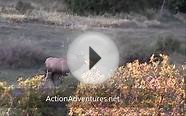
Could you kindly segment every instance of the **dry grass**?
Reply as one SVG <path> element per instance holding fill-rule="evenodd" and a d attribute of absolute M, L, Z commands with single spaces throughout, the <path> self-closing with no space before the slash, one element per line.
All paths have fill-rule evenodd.
<path fill-rule="evenodd" d="M 40 47 L 35 46 L 35 45 L 28 41 L 19 41 L 13 40 L 9 41 L 7 40 L 3 41 L 4 40 L 0 41 L 0 63 L 1 67 L 12 68 L 26 68 L 37 67 L 37 66 L 42 64 L 47 56 Z"/>
<path fill-rule="evenodd" d="M 151 9 L 149 9 L 143 14 L 127 13 L 123 13 L 115 14 L 115 16 L 105 13 L 104 15 L 100 16 L 92 16 L 90 15 L 86 17 L 82 16 L 78 16 L 74 14 L 69 13 L 63 0 L 59 1 L 60 0 L 55 0 L 51 3 L 52 2 L 48 0 L 46 1 L 42 0 L 38 1 L 34 0 L 28 1 L 23 1 L 21 5 L 19 0 L 15 0 L 17 1 L 0 1 L 1 5 L 0 6 L 0 20 L 7 20 L 15 23 L 22 22 L 31 22 L 31 23 L 35 22 L 39 23 L 61 25 L 65 27 L 66 28 L 81 28 L 85 29 L 91 27 L 113 28 L 116 27 L 122 28 L 137 27 L 163 27 L 164 25 L 158 20 L 161 19 L 157 13 Z M 175 20 L 185 23 L 185 18 L 186 18 L 184 14 L 178 14 L 174 16 L 170 16 Z M 46 4 L 50 2 L 50 5 Z M 166 17 L 162 18 L 166 20 Z"/>
<path fill-rule="evenodd" d="M 120 28 L 139 27 L 157 27 L 162 26 L 160 22 L 155 18 L 154 18 L 150 20 L 145 16 L 137 14 L 132 13 L 130 14 L 119 14 L 115 16 L 108 15 L 106 14 L 102 16 L 87 16 L 89 17 L 73 15 L 67 12 L 60 12 L 53 10 L 47 11 L 49 10 L 39 9 L 34 9 L 27 11 L 29 12 L 21 13 L 18 11 L 13 7 L 0 7 L 1 20 L 3 19 L 14 23 L 29 22 L 34 23 L 32 22 L 37 22 L 47 24 L 60 25 L 65 27 L 66 28 L 82 28 L 84 29 L 93 27 L 110 28 Z"/>

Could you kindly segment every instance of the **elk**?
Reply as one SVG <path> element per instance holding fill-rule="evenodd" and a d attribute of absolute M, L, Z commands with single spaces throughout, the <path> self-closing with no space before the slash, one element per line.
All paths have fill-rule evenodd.
<path fill-rule="evenodd" d="M 70 71 L 68 66 L 67 63 L 67 59 L 65 58 L 60 58 L 50 57 L 46 59 L 45 62 L 45 76 L 48 80 L 48 78 L 51 79 L 52 82 L 56 81 L 55 80 L 55 76 L 56 74 L 62 76 L 67 76 Z M 49 75 L 50 72 L 50 77 Z"/>

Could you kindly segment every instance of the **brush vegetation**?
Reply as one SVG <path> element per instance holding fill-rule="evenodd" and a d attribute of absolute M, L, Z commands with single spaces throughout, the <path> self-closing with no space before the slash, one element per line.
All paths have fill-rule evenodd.
<path fill-rule="evenodd" d="M 101 84 L 97 85 L 89 85 L 81 83 L 74 89 L 72 90 L 65 90 L 64 87 L 59 87 L 55 89 L 44 88 L 44 84 L 46 80 L 43 77 L 43 75 L 37 75 L 29 79 L 19 79 L 17 82 L 16 87 L 5 82 L 0 82 L 0 107 L 1 105 L 0 113 L 3 115 L 7 114 L 12 115 L 25 115 L 30 116 L 35 115 L 39 116 L 48 114 L 49 112 L 51 116 L 56 116 L 61 115 L 62 111 L 64 111 L 70 115 L 115 115 L 123 114 L 146 115 L 184 115 L 184 102 L 185 96 L 184 83 L 184 79 L 186 75 L 186 71 L 185 66 L 179 67 L 169 64 L 168 56 L 160 55 L 162 59 L 161 61 L 152 56 L 150 61 L 146 63 L 141 63 L 137 60 L 124 66 L 119 67 L 111 79 Z M 59 103 L 62 105 L 56 104 L 48 104 L 44 101 L 47 95 L 54 95 L 67 96 L 72 95 L 80 97 L 113 97 L 117 96 L 120 98 L 120 102 L 79 102 Z M 85 74 L 85 78 L 89 78 Z M 67 108 L 65 104 L 69 104 Z M 63 105 L 63 109 L 59 109 L 62 107 Z M 74 93 L 69 93 L 71 91 Z"/>
<path fill-rule="evenodd" d="M 114 0 L 65 0 L 65 2 L 70 10 L 71 10 L 75 13 L 82 15 L 90 15 L 88 14 L 102 15 L 106 13 L 110 13 L 114 15 L 115 14 L 120 13 L 124 13 L 135 12 L 140 13 L 144 12 L 148 9 L 154 9 L 157 11 L 160 9 L 163 3 L 163 0 L 116 0 L 118 1 Z M 184 6 L 186 5 L 186 1 L 184 0 L 165 0 L 165 2 L 164 4 L 166 8 L 167 9 L 173 12 L 186 12 L 186 10 Z"/>

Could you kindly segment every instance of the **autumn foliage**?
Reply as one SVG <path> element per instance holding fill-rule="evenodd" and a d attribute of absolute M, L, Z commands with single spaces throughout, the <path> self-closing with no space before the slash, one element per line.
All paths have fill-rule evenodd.
<path fill-rule="evenodd" d="M 99 102 L 95 101 L 89 102 L 84 102 L 72 101 L 68 103 L 68 114 L 75 116 L 77 115 L 82 116 L 82 115 L 89 116 L 96 116 L 100 115 L 109 116 L 132 115 L 130 116 L 139 115 L 184 115 L 184 110 L 185 88 L 184 79 L 186 76 L 186 71 L 185 66 L 176 66 L 169 63 L 168 56 L 160 55 L 160 60 L 152 56 L 150 62 L 146 63 L 141 63 L 137 60 L 124 66 L 118 68 L 111 79 L 101 84 L 97 85 L 91 85 L 87 84 L 79 83 L 75 91 L 74 96 L 83 97 L 119 97 L 119 101 L 104 102 L 106 101 Z M 44 80 L 43 75 L 38 75 L 28 79 L 19 79 L 16 86 L 14 85 L 10 85 L 5 82 L 0 82 L 0 114 L 4 115 L 8 114 L 18 116 L 16 115 L 23 116 L 25 115 L 30 116 L 34 115 L 38 116 L 43 115 L 51 111 L 50 116 L 58 116 L 54 109 L 49 111 L 47 104 L 41 100 L 46 97 L 47 94 L 54 95 L 61 95 L 61 96 L 65 94 L 62 88 L 58 88 L 50 90 L 49 88 L 44 88 L 45 78 Z M 88 78 L 85 74 L 85 78 Z"/>
<path fill-rule="evenodd" d="M 140 64 L 137 60 L 132 63 L 129 63 L 125 66 L 119 67 L 112 78 L 106 82 L 102 84 L 98 85 L 93 85 L 79 84 L 76 91 L 75 95 L 80 97 L 84 96 L 105 97 L 111 97 L 119 96 L 120 102 L 71 102 L 69 105 L 70 111 L 69 115 L 91 115 L 95 116 L 100 115 L 109 115 L 107 116 L 113 115 L 117 116 L 122 115 L 183 115 L 185 94 L 184 91 L 184 78 L 186 74 L 184 67 L 178 68 L 174 65 L 169 64 L 168 56 L 161 55 L 162 61 L 158 60 L 152 56 L 149 63 L 144 63 Z"/>

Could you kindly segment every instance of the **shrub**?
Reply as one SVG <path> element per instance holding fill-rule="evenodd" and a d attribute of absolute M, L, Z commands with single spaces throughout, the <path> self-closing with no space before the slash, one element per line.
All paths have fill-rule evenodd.
<path fill-rule="evenodd" d="M 73 101 L 68 104 L 69 111 L 70 109 L 69 115 L 84 115 L 82 114 L 91 115 L 117 115 L 122 114 L 131 115 L 151 115 L 155 114 L 160 115 L 160 114 L 169 115 L 183 115 L 185 94 L 184 86 L 184 76 L 186 75 L 185 66 L 181 69 L 169 64 L 168 57 L 163 55 L 159 55 L 164 59 L 160 62 L 158 61 L 152 56 L 149 64 L 145 63 L 139 63 L 137 60 L 124 66 L 119 67 L 111 79 L 104 83 L 97 85 L 89 85 L 80 83 L 76 89 L 74 95 L 80 97 L 92 96 L 93 97 L 120 97 L 120 102 L 115 101 L 107 102 L 79 102 Z M 19 116 L 22 115 L 33 116 L 49 115 L 54 116 L 63 115 L 62 112 L 65 109 L 57 109 L 60 107 L 59 104 L 48 104 L 42 100 L 45 100 L 47 95 L 54 96 L 54 95 L 67 96 L 65 92 L 69 93 L 72 91 L 66 90 L 64 92 L 64 87 L 59 87 L 55 89 L 44 88 L 45 82 L 46 81 L 43 77 L 43 75 L 36 75 L 31 78 L 27 79 L 19 79 L 15 85 L 10 85 L 5 82 L 0 82 L 0 113 L 3 114 Z M 88 78 L 85 74 L 84 77 Z"/>
<path fill-rule="evenodd" d="M 30 12 L 33 8 L 32 4 L 29 2 L 18 1 L 15 6 L 15 9 L 21 13 L 25 13 L 23 14 Z"/>
<path fill-rule="evenodd" d="M 75 13 L 84 15 L 85 14 L 98 14 L 100 15 L 106 13 L 111 13 L 113 14 L 123 12 L 128 12 L 133 11 L 138 12 L 142 11 L 148 7 L 148 0 L 140 0 L 136 1 L 126 0 L 94 0 L 65 0 L 70 10 L 71 10 Z"/>
<path fill-rule="evenodd" d="M 25 79 L 27 80 L 19 79 L 18 81 L 18 85 L 7 85 L 8 87 L 4 86 L 7 88 L 3 91 L 5 92 L 1 92 L 0 98 L 0 106 L 5 109 L 4 112 L 9 115 L 17 115 L 15 116 L 22 115 L 37 115 L 41 114 L 40 109 L 42 105 L 42 108 L 44 104 L 41 100 L 41 99 L 44 94 L 45 93 L 41 94 L 42 92 L 40 89 L 44 81 L 43 78 L 43 76 L 39 75 L 37 76 L 35 76 L 31 79 Z M 6 110 L 7 109 L 9 110 Z"/>
<path fill-rule="evenodd" d="M 42 49 L 38 47 L 23 41 L 22 42 L 12 41 L 6 41 L 1 43 L 0 44 L 0 65 L 5 67 L 8 68 L 29 68 L 35 66 L 35 67 L 43 63 L 45 59 L 47 56 L 43 51 Z"/>
<path fill-rule="evenodd" d="M 144 13 L 145 16 L 150 20 L 157 18 L 156 17 L 156 11 L 153 9 L 147 9 Z"/>
<path fill-rule="evenodd" d="M 143 12 L 148 9 L 153 9 L 157 11 L 160 9 L 163 3 L 163 0 L 65 0 L 65 4 L 66 3 L 68 8 L 73 12 L 82 15 L 91 15 L 89 14 L 97 15 L 101 15 L 106 13 L 110 13 L 114 15 L 117 13 L 122 13 L 135 12 L 139 13 Z M 168 1 L 166 0 L 165 7 L 166 8 L 170 9 L 171 11 L 175 11 L 185 12 L 185 2 L 186 0 L 174 0 Z"/>
<path fill-rule="evenodd" d="M 169 0 L 168 5 L 168 7 L 171 11 L 176 13 L 177 12 L 181 12 L 186 13 L 186 6 L 185 8 L 186 4 L 186 0 Z"/>
<path fill-rule="evenodd" d="M 2 114 L 18 116 L 26 115 L 29 116 L 39 116 L 52 115 L 50 116 L 59 115 L 65 115 L 65 112 L 67 112 L 66 106 L 66 103 L 49 103 L 45 101 L 48 95 L 51 96 L 59 95 L 62 96 L 66 96 L 70 94 L 69 89 L 60 86 L 56 88 L 49 88 L 49 87 L 45 85 L 46 81 L 43 75 L 36 75 L 28 79 L 19 78 L 15 84 L 16 85 L 10 85 L 5 82 L 0 82 L 0 115 Z"/>
<path fill-rule="evenodd" d="M 171 38 L 173 37 L 168 36 L 164 38 L 161 38 L 156 42 L 155 47 L 155 51 L 158 52 L 170 54 L 175 52 L 180 53 L 184 55 L 186 54 L 184 53 L 183 52 L 185 48 L 181 47 L 183 43 L 184 47 L 186 45 L 185 43 L 180 41 L 176 39 Z"/>
<path fill-rule="evenodd" d="M 92 101 L 88 102 L 71 102 L 69 105 L 70 112 L 68 113 L 71 115 L 78 115 L 76 114 L 83 115 L 115 115 L 124 114 L 128 115 L 131 113 L 138 115 L 155 115 L 166 114 L 167 112 L 178 115 L 183 115 L 183 103 L 185 95 L 184 92 L 184 76 L 185 70 L 178 70 L 175 66 L 168 63 L 168 56 L 161 55 L 164 61 L 160 62 L 154 59 L 152 55 L 151 59 L 150 64 L 144 63 L 140 63 L 136 61 L 132 63 L 128 63 L 125 67 L 123 66 L 118 68 L 114 75 L 111 79 L 104 83 L 99 85 L 91 85 L 80 83 L 75 93 L 75 96 L 82 97 L 90 97 L 88 96 L 97 97 L 108 97 L 106 98 L 118 96 L 120 98 L 120 102 L 114 101 L 116 102 L 108 102 L 102 101 L 96 102 Z M 85 76 L 85 78 L 90 78 L 88 77 Z"/>

